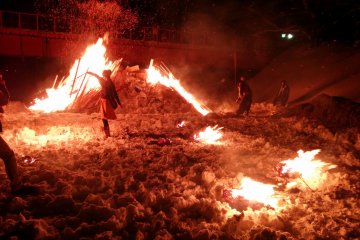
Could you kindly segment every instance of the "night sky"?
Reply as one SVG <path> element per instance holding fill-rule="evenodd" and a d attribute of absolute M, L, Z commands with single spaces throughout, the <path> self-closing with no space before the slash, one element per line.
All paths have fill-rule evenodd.
<path fill-rule="evenodd" d="M 223 30 L 241 35 L 248 34 L 255 34 L 262 31 L 280 31 L 283 29 L 290 29 L 298 31 L 304 31 L 311 35 L 314 35 L 322 40 L 337 40 L 352 41 L 359 39 L 360 31 L 360 2 L 355 0 L 345 0 L 341 1 L 329 0 L 321 0 L 317 1 L 305 0 L 276 0 L 272 1 L 250 0 L 185 0 L 181 1 L 173 0 L 118 0 L 122 5 L 138 13 L 140 17 L 140 24 L 145 26 L 158 25 L 163 28 L 180 28 L 190 21 L 204 21 L 204 15 L 212 20 L 212 24 Z M 0 9 L 32 12 L 36 10 L 33 7 L 35 0 L 2 0 L 0 3 Z M 42 1 L 54 7 L 60 1 L 52 0 Z"/>
<path fill-rule="evenodd" d="M 318 45 L 322 42 L 337 41 L 351 46 L 360 39 L 360 2 L 355 0 L 345 0 L 341 1 L 325 0 L 312 1 L 308 0 L 275 0 L 271 1 L 251 0 L 185 0 L 181 1 L 175 0 L 119 0 L 122 6 L 139 15 L 138 27 L 158 25 L 164 29 L 177 29 L 191 30 L 218 39 L 222 42 L 238 37 L 252 39 L 252 37 L 267 34 L 277 37 L 284 32 L 294 32 L 298 39 L 307 39 Z M 44 69 L 52 68 L 51 62 L 47 67 L 48 60 L 44 60 L 45 64 L 39 64 L 46 67 L 37 68 L 32 66 L 35 61 L 35 67 L 40 59 L 30 59 L 14 60 L 11 64 L 7 58 L 0 58 L 0 70 L 13 69 L 14 79 L 23 78 L 17 74 L 23 71 L 25 76 L 36 71 L 37 78 L 44 79 Z M 75 0 L 0 0 L 0 10 L 27 12 L 38 12 L 34 4 L 41 1 L 44 6 L 56 7 L 59 2 L 71 2 Z M 14 93 L 16 99 L 24 99 L 23 95 Z M 15 88 L 15 82 L 13 87 L 9 82 L 10 88 Z M 7 79 L 12 78 L 8 72 Z M 57 73 L 60 69 L 55 69 Z"/>

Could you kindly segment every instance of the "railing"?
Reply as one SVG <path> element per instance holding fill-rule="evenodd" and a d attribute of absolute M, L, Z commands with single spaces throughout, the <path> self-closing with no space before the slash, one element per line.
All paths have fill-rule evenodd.
<path fill-rule="evenodd" d="M 0 11 L 0 29 L 14 29 L 22 31 L 42 32 L 74 34 L 80 34 L 84 33 L 83 28 L 84 24 L 83 20 L 71 18 L 53 17 L 41 14 L 24 13 L 9 11 Z M 206 35 L 188 31 L 188 32 L 176 30 L 164 29 L 155 29 L 151 27 L 140 27 L 135 29 L 112 33 L 116 38 L 134 40 L 151 41 L 169 43 L 185 44 L 206 45 L 214 45 Z"/>

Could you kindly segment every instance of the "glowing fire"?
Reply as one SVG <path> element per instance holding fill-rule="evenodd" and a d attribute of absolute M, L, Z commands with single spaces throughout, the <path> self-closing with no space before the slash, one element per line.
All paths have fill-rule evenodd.
<path fill-rule="evenodd" d="M 240 189 L 232 189 L 231 192 L 233 198 L 240 196 L 248 200 L 253 201 L 259 202 L 272 207 L 275 208 L 278 206 L 278 200 L 275 196 L 274 187 L 274 185 L 266 184 L 252 180 L 252 179 L 245 177 L 244 179 L 243 177 L 241 184 Z"/>
<path fill-rule="evenodd" d="M 181 128 L 185 126 L 186 125 L 186 121 L 182 121 L 182 122 L 177 124 L 177 128 Z"/>
<path fill-rule="evenodd" d="M 303 184 L 305 184 L 312 188 L 317 188 L 325 181 L 327 177 L 327 173 L 325 171 L 336 167 L 336 165 L 332 165 L 313 158 L 321 151 L 319 149 L 315 150 L 305 152 L 302 150 L 298 150 L 298 157 L 291 160 L 285 160 L 280 163 L 284 164 L 281 169 L 283 174 L 295 173 L 299 174 Z M 296 182 L 301 183 L 300 180 Z"/>
<path fill-rule="evenodd" d="M 97 89 L 101 86 L 96 78 L 86 74 L 86 71 L 90 71 L 100 75 L 104 69 L 114 70 L 116 65 L 106 59 L 105 56 L 106 48 L 103 44 L 103 39 L 99 38 L 96 44 L 90 45 L 86 50 L 84 54 L 80 59 L 76 60 L 72 67 L 68 76 L 60 82 L 57 87 L 55 85 L 57 78 L 55 80 L 52 88 L 46 89 L 47 95 L 48 97 L 44 99 L 35 99 L 35 103 L 31 106 L 29 108 L 33 110 L 39 110 L 45 112 L 52 112 L 60 110 L 64 110 L 72 105 L 75 100 L 83 94 L 93 89 Z"/>
<path fill-rule="evenodd" d="M 6 139 L 19 143 L 23 143 L 29 145 L 35 146 L 40 148 L 45 146 L 52 145 L 59 145 L 65 142 L 73 141 L 78 142 L 86 142 L 90 141 L 98 135 L 89 127 L 86 128 L 82 127 L 57 126 L 53 126 L 45 130 L 41 130 L 41 134 L 38 133 L 33 129 L 26 127 L 18 130 L 16 134 L 10 133 L 11 132 L 5 133 Z"/>
<path fill-rule="evenodd" d="M 195 99 L 193 95 L 192 95 L 188 92 L 181 86 L 180 81 L 175 78 L 174 77 L 172 73 L 167 70 L 166 69 L 167 73 L 165 77 L 158 69 L 156 69 L 153 65 L 153 60 L 151 60 L 149 68 L 147 70 L 147 82 L 152 84 L 156 84 L 159 83 L 165 86 L 173 89 L 179 93 L 186 101 L 193 105 L 194 108 L 204 116 L 208 114 L 209 110 L 207 109 Z"/>
<path fill-rule="evenodd" d="M 197 141 L 209 144 L 220 144 L 220 142 L 216 142 L 224 135 L 219 131 L 224 127 L 217 128 L 219 127 L 216 125 L 213 127 L 208 126 L 205 130 L 194 135 L 194 140 Z"/>

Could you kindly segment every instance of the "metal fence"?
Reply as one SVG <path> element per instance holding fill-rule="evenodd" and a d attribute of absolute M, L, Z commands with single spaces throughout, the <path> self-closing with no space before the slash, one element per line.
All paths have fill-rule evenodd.
<path fill-rule="evenodd" d="M 53 17 L 41 14 L 24 13 L 20 12 L 6 11 L 0 11 L 0 28 L 5 29 L 14 29 L 22 32 L 20 33 L 33 32 L 31 33 L 42 32 L 76 34 L 80 34 L 84 33 L 84 20 L 80 19 L 57 17 Z M 184 31 L 167 29 L 155 29 L 152 27 L 140 27 L 130 30 L 119 31 L 111 33 L 117 38 L 133 40 L 154 41 L 158 42 L 171 43 L 185 44 L 208 45 L 215 44 L 210 42 L 206 34 L 201 34 L 197 32 Z"/>

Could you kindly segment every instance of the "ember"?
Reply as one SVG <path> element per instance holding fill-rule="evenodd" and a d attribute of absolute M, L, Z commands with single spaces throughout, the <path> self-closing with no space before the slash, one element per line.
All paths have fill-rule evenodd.
<path fill-rule="evenodd" d="M 22 159 L 24 163 L 24 164 L 29 165 L 33 164 L 36 160 L 36 159 L 30 156 L 26 155 L 27 156 L 23 156 Z"/>
<path fill-rule="evenodd" d="M 204 143 L 211 144 L 220 144 L 222 143 L 217 141 L 224 135 L 219 131 L 224 127 L 217 128 L 219 127 L 216 125 L 213 127 L 208 126 L 205 130 L 199 133 L 194 135 L 194 140 L 197 141 Z"/>
<path fill-rule="evenodd" d="M 181 128 L 185 126 L 186 125 L 186 121 L 182 121 L 182 122 L 177 124 L 177 128 Z"/>

